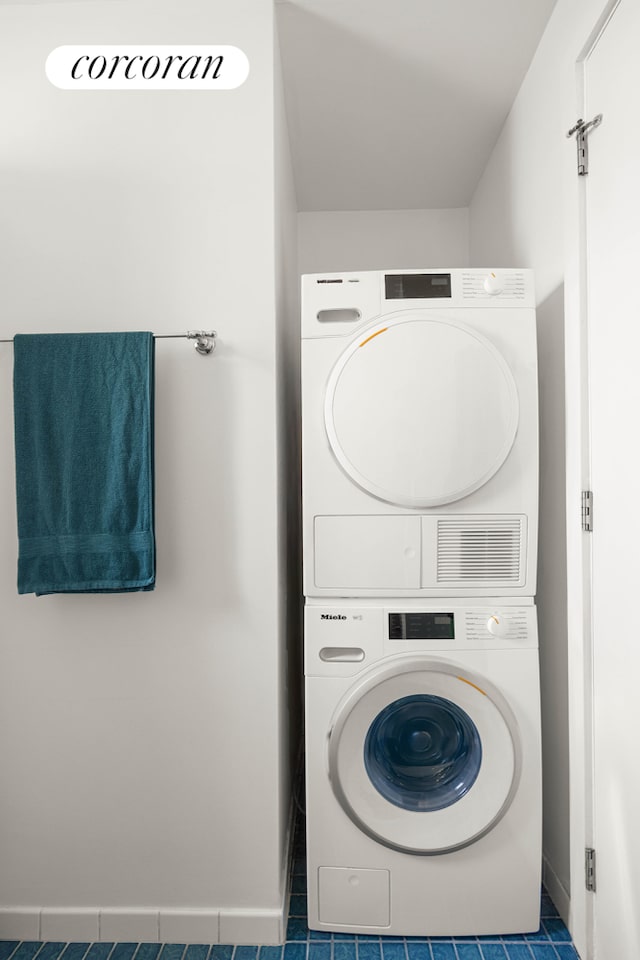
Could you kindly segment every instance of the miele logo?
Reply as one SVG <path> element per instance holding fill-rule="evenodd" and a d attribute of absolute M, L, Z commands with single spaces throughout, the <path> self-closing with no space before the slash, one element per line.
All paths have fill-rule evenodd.
<path fill-rule="evenodd" d="M 347 620 L 347 616 L 340 614 L 332 615 L 334 614 L 321 614 L 320 617 L 321 620 L 336 620 L 343 621 Z"/>

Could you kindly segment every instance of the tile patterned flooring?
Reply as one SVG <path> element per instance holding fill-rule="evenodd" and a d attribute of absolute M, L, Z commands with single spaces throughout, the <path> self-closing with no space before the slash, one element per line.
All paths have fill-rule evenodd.
<path fill-rule="evenodd" d="M 266 945 L 122 943 L 84 943 L 0 941 L 0 960 L 580 960 L 569 934 L 553 903 L 543 889 L 541 899 L 541 927 L 536 933 L 486 937 L 419 938 L 381 937 L 311 931 L 307 928 L 304 843 L 302 824 L 298 823 L 291 882 L 291 893 L 285 945 L 278 946 Z"/>
<path fill-rule="evenodd" d="M 541 897 L 541 926 L 536 933 L 498 936 L 446 938 L 382 937 L 308 931 L 306 915 L 306 864 L 304 844 L 304 822 L 300 817 L 295 838 L 288 925 L 284 947 L 261 948 L 259 960 L 580 960 L 570 935 L 553 902 L 543 889 Z M 241 958 L 236 954 L 232 960 L 253 960 L 255 954 Z M 265 948 L 276 952 L 264 955 Z"/>

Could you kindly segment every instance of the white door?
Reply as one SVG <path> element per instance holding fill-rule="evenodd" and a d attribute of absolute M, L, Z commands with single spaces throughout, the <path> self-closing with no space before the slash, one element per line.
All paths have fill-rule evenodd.
<path fill-rule="evenodd" d="M 593 697 L 593 841 L 596 851 L 596 891 L 593 902 L 593 946 L 596 960 L 633 960 L 640 949 L 640 752 L 637 745 L 640 728 L 640 641 L 636 602 L 640 587 L 640 513 L 636 502 L 640 483 L 640 305 L 638 282 L 640 271 L 640 189 L 637 166 L 640 149 L 640 125 L 637 118 L 640 105 L 640 3 L 636 0 L 620 0 L 584 63 L 585 121 L 602 112 L 602 125 L 589 136 L 589 172 L 585 180 L 588 361 L 589 442 L 591 485 L 594 496 L 591 569 Z"/>
<path fill-rule="evenodd" d="M 389 658 L 385 667 L 366 675 L 350 690 L 338 708 L 327 740 L 329 776 L 337 800 L 356 826 L 379 843 L 405 853 L 442 854 L 468 846 L 491 830 L 507 811 L 515 795 L 523 760 L 518 724 L 504 696 L 484 677 L 471 673 L 459 664 L 426 657 Z"/>
<path fill-rule="evenodd" d="M 517 389 L 511 370 L 497 348 L 483 335 L 462 322 L 439 316 L 432 311 L 405 311 L 359 333 L 334 366 L 326 389 L 325 424 L 332 451 L 348 476 L 363 489 L 386 502 L 411 507 L 430 507 L 457 501 L 478 489 L 498 471 L 512 448 L 518 425 L 519 406 Z"/>

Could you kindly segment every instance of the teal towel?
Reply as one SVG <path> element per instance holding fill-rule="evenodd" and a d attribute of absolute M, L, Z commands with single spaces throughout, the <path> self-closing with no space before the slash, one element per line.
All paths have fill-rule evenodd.
<path fill-rule="evenodd" d="M 128 592 L 154 589 L 155 579 L 153 439 L 154 339 L 150 332 L 14 336 L 14 414 L 19 548 L 18 569 L 18 593 Z"/>

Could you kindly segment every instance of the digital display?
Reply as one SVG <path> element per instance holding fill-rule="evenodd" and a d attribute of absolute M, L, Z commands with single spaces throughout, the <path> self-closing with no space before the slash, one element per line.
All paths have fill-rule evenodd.
<path fill-rule="evenodd" d="M 387 274 L 385 278 L 385 293 L 386 299 L 416 299 L 451 298 L 451 274 Z"/>
<path fill-rule="evenodd" d="M 453 640 L 455 636 L 454 629 L 454 613 L 434 613 L 416 612 L 414 613 L 389 613 L 389 638 L 395 640 Z"/>

